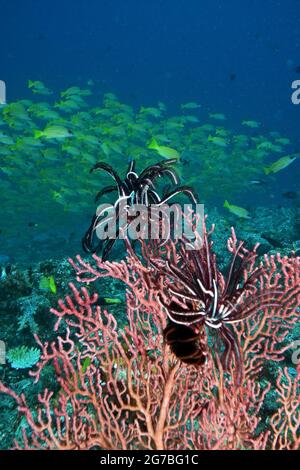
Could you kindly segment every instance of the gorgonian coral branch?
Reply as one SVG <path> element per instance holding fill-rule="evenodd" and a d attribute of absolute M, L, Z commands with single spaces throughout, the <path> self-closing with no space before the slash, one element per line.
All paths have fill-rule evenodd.
<path fill-rule="evenodd" d="M 288 368 L 285 369 L 279 372 L 276 383 L 276 403 L 279 405 L 278 410 L 272 417 L 270 421 L 271 427 L 273 433 L 272 440 L 272 446 L 273 450 L 283 449 L 292 450 L 299 450 L 300 446 L 300 367 L 296 371 L 296 375 L 292 375 Z"/>
<path fill-rule="evenodd" d="M 24 394 L 19 395 L 0 382 L 0 392 L 10 395 L 29 424 L 23 431 L 23 437 L 15 444 L 17 448 L 44 449 L 249 449 L 281 448 L 294 449 L 299 446 L 299 376 L 292 380 L 287 370 L 279 374 L 276 385 L 278 408 L 269 421 L 269 429 L 262 419 L 263 405 L 270 391 L 274 394 L 274 384 L 258 382 L 263 367 L 267 367 L 268 360 L 281 361 L 287 348 L 287 333 L 298 323 L 300 299 L 300 259 L 296 257 L 267 256 L 259 262 L 255 248 L 249 251 L 238 241 L 233 230 L 227 246 L 233 257 L 226 277 L 217 267 L 208 232 L 204 232 L 206 240 L 199 252 L 190 254 L 181 243 L 151 244 L 142 247 L 143 256 L 139 258 L 130 251 L 126 260 L 118 263 L 104 262 L 96 255 L 91 264 L 79 257 L 72 263 L 77 273 L 77 279 L 83 284 L 81 289 L 70 283 L 71 293 L 51 311 L 57 318 L 55 331 L 66 331 L 49 344 L 36 339 L 42 350 L 41 359 L 32 375 L 39 382 L 46 367 L 53 366 L 55 381 L 53 390 L 46 390 L 38 396 L 38 407 L 30 410 Z M 127 323 L 125 327 L 112 315 L 98 306 L 98 293 L 91 293 L 91 283 L 103 277 L 121 280 L 127 285 Z M 184 360 L 180 323 L 176 323 L 178 330 L 165 334 L 172 313 L 174 319 L 189 314 L 203 318 L 203 323 L 188 324 L 188 341 L 199 341 L 193 345 L 203 353 L 204 360 L 188 365 Z M 222 335 L 223 344 L 217 347 L 207 342 L 210 331 L 220 331 L 213 326 L 231 317 L 234 321 L 226 325 L 226 338 Z M 242 362 L 243 370 L 239 380 L 235 380 L 238 360 Z M 174 345 L 174 341 L 181 342 L 180 355 Z M 233 354 L 229 354 L 232 344 L 239 349 Z M 209 322 L 205 325 L 206 314 Z M 245 306 L 245 316 L 241 306 Z"/>

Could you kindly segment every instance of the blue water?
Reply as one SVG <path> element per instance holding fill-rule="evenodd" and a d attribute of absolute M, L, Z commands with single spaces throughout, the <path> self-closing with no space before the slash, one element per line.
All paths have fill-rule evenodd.
<path fill-rule="evenodd" d="M 1 59 L 1 78 L 7 82 L 9 100 L 23 97 L 27 93 L 26 84 L 29 77 L 45 81 L 49 87 L 61 89 L 70 84 L 85 82 L 89 78 L 94 78 L 102 89 L 116 91 L 121 98 L 132 103 L 149 105 L 161 100 L 166 101 L 170 107 L 189 100 L 197 100 L 214 110 L 221 110 L 237 122 L 249 116 L 263 122 L 271 128 L 279 128 L 299 141 L 299 123 L 300 109 L 292 105 L 290 98 L 292 81 L 298 77 L 292 69 L 300 64 L 299 0 L 187 0 L 88 0 L 54 0 L 47 2 L 13 0 L 1 3 L 1 22 L 0 37 Z M 230 74 L 236 74 L 235 80 L 230 80 Z"/>

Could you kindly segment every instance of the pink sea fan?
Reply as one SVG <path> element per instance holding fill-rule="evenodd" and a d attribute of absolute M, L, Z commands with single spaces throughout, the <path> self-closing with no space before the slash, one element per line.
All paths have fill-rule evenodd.
<path fill-rule="evenodd" d="M 247 252 L 232 233 L 227 246 L 235 259 L 241 258 L 239 276 L 245 283 L 234 284 L 237 289 L 247 285 L 244 302 L 256 295 L 262 302 L 253 315 L 248 315 L 229 325 L 230 331 L 239 347 L 239 359 L 244 367 L 239 381 L 234 380 L 237 356 L 232 354 L 223 358 L 224 350 L 209 347 L 204 325 L 199 331 L 201 350 L 205 352 L 205 360 L 199 365 L 187 365 L 175 355 L 163 334 L 169 321 L 169 302 L 177 302 L 185 287 L 168 269 L 168 265 L 181 266 L 185 255 L 173 242 L 160 246 L 143 245 L 143 257 L 139 258 L 131 252 L 125 261 L 117 262 L 104 262 L 94 254 L 91 264 L 79 257 L 71 262 L 77 273 L 77 280 L 84 284 L 81 289 L 71 284 L 71 295 L 60 301 L 57 308 L 51 310 L 57 318 L 55 329 L 63 327 L 65 332 L 50 344 L 43 344 L 36 338 L 42 350 L 41 359 L 32 375 L 39 381 L 46 366 L 52 364 L 55 370 L 56 390 L 46 390 L 38 396 L 38 408 L 31 411 L 24 394 L 20 396 L 0 382 L 0 391 L 14 397 L 29 426 L 23 430 L 23 439 L 15 444 L 17 448 L 48 449 L 256 449 L 277 448 L 295 449 L 299 444 L 299 390 L 285 372 L 279 373 L 276 385 L 266 380 L 260 382 L 262 369 L 268 366 L 268 361 L 282 361 L 288 348 L 287 335 L 299 320 L 300 290 L 300 257 L 266 257 L 258 263 L 255 251 Z M 126 297 L 127 325 L 121 325 L 117 318 L 98 307 L 98 293 L 91 293 L 91 283 L 103 277 L 122 280 L 128 287 Z M 262 408 L 271 391 L 278 395 L 278 409 L 267 423 L 262 421 Z M 227 279 L 213 267 L 218 295 L 224 291 Z M 275 303 L 270 298 L 265 302 L 264 292 L 279 292 Z M 208 252 L 207 244 L 202 269 L 208 269 Z M 190 307 L 189 299 L 183 298 L 182 304 Z M 237 315 L 237 310 L 232 309 L 232 314 Z"/>

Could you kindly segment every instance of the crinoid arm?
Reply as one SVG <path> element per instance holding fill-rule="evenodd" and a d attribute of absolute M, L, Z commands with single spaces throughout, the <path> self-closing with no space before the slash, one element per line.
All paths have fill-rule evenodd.
<path fill-rule="evenodd" d="M 97 203 L 103 196 L 112 192 L 118 191 L 118 187 L 116 186 L 107 186 L 98 192 L 95 198 L 95 202 Z"/>
<path fill-rule="evenodd" d="M 166 203 L 172 199 L 176 196 L 180 194 L 184 194 L 187 195 L 193 204 L 197 204 L 198 199 L 195 194 L 193 189 L 191 187 L 187 186 L 180 186 L 165 195 L 158 205 L 161 205 Z"/>
<path fill-rule="evenodd" d="M 117 184 L 120 193 L 122 196 L 124 192 L 123 183 L 120 177 L 116 171 L 109 165 L 103 162 L 98 162 L 91 168 L 90 173 L 94 172 L 96 170 L 101 169 L 105 171 L 112 176 L 115 181 Z"/>

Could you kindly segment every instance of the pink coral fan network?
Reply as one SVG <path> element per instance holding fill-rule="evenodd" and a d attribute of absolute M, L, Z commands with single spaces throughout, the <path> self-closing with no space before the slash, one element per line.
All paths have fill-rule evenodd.
<path fill-rule="evenodd" d="M 38 407 L 33 410 L 28 406 L 25 394 L 18 395 L 1 382 L 0 392 L 10 395 L 17 403 L 19 412 L 27 419 L 22 438 L 14 443 L 17 449 L 126 449 L 179 450 L 298 449 L 300 444 L 300 413 L 299 409 L 300 367 L 296 366 L 292 375 L 289 367 L 279 368 L 275 381 L 268 373 L 269 365 L 283 362 L 290 347 L 288 336 L 299 321 L 300 289 L 300 257 L 265 256 L 260 260 L 255 249 L 249 251 L 238 241 L 233 230 L 227 246 L 232 258 L 227 275 L 221 273 L 212 249 L 211 232 L 204 230 L 201 249 L 189 252 L 182 244 L 170 241 L 162 245 L 142 242 L 138 256 L 129 250 L 125 260 L 117 262 L 103 261 L 96 254 L 89 262 L 79 257 L 70 261 L 76 272 L 78 285 L 70 284 L 71 293 L 50 311 L 56 316 L 57 341 L 44 344 L 36 337 L 42 352 L 37 368 L 30 373 L 38 383 L 46 366 L 54 366 L 56 386 L 53 390 L 46 389 L 38 395 Z M 126 286 L 126 323 L 100 307 L 94 283 L 104 277 L 121 280 Z M 266 412 L 266 402 L 271 399 L 276 403 L 276 410 Z"/>

